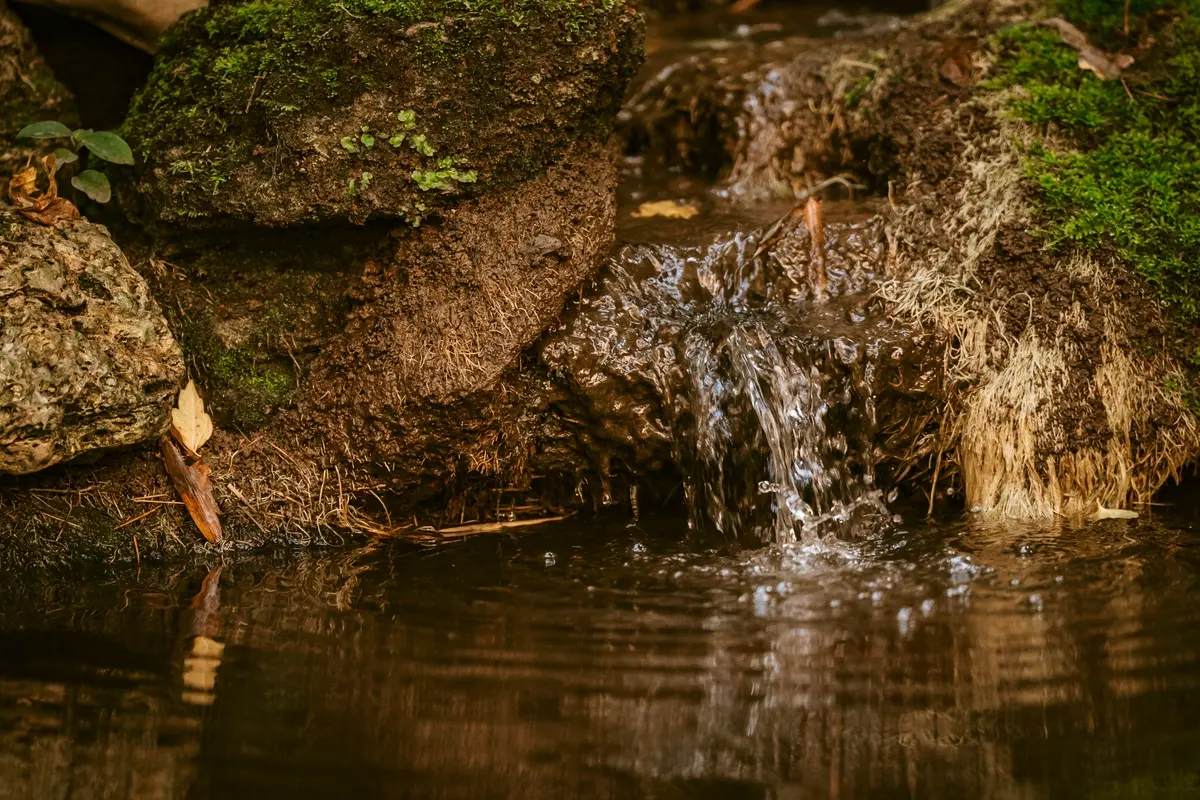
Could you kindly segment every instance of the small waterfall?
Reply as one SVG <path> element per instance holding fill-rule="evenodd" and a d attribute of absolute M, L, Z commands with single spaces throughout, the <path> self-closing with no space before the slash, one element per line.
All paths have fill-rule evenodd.
<path fill-rule="evenodd" d="M 847 539 L 886 523 L 891 517 L 875 484 L 875 395 L 881 358 L 896 358 L 895 333 L 884 323 L 867 319 L 864 293 L 881 252 L 879 230 L 867 222 L 826 226 L 826 262 L 832 299 L 825 305 L 813 304 L 794 275 L 803 271 L 769 256 L 754 257 L 757 237 L 737 232 L 708 232 L 684 242 L 626 245 L 616 255 L 599 292 L 581 304 L 576 316 L 543 347 L 543 358 L 553 369 L 573 376 L 577 389 L 588 396 L 596 429 L 605 430 L 608 443 L 626 437 L 638 453 L 645 453 L 645 439 L 661 436 L 681 471 L 692 524 L 744 542 L 789 543 L 831 537 Z M 630 399 L 657 396 L 657 407 Z M 792 246 L 790 252 L 806 253 L 805 246 Z M 623 460 L 606 456 L 605 465 Z"/>
<path fill-rule="evenodd" d="M 773 541 L 780 544 L 833 535 L 845 538 L 888 517 L 880 492 L 874 485 L 874 389 L 872 382 L 877 345 L 864 350 L 852 340 L 770 332 L 764 322 L 733 317 L 722 324 L 689 330 L 680 353 L 690 380 L 686 392 L 677 399 L 680 444 L 690 511 L 695 521 L 742 540 Z"/>

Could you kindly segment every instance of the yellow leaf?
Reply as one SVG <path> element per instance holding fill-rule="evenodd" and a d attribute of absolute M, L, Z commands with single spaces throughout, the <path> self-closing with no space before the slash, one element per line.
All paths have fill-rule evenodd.
<path fill-rule="evenodd" d="M 679 219 L 689 219 L 699 214 L 699 209 L 686 203 L 669 200 L 642 203 L 632 214 L 632 218 L 642 218 L 659 217 Z"/>
<path fill-rule="evenodd" d="M 180 393 L 176 407 L 171 412 L 171 433 L 176 439 L 190 454 L 195 455 L 213 434 L 213 425 L 211 417 L 205 412 L 204 404 L 195 387 L 194 381 L 190 380 Z"/>
<path fill-rule="evenodd" d="M 1095 520 L 1118 519 L 1135 519 L 1139 516 L 1137 512 L 1131 510 L 1119 509 L 1112 509 L 1099 505 L 1091 518 Z"/>

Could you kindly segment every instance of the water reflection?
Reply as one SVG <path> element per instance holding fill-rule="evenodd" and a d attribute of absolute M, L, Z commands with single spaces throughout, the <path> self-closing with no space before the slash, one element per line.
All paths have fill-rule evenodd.
<path fill-rule="evenodd" d="M 334 556 L 252 561 L 184 571 L 153 570 L 44 586 L 9 587 L 0 624 L 0 798 L 460 796 L 1059 797 L 1166 787 L 1170 797 L 1191 789 L 1200 741 L 1200 605 L 1196 534 L 1168 527 L 1111 522 L 1079 530 L 933 528 L 860 545 L 798 546 L 737 556 L 692 551 L 683 534 L 574 527 L 517 538 L 486 538 L 434 553 L 382 548 Z"/>

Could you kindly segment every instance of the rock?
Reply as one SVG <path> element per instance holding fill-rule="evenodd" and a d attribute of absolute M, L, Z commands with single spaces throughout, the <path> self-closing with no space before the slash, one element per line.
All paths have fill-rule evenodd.
<path fill-rule="evenodd" d="M 39 226 L 8 210 L 0 214 L 0 473 L 27 474 L 87 453 L 131 445 L 153 439 L 165 430 L 167 412 L 184 371 L 181 353 L 144 281 L 131 267 L 104 228 L 81 220 L 50 227 Z"/>
<path fill-rule="evenodd" d="M 134 101 L 123 132 L 139 157 L 138 178 L 120 196 L 146 220 L 197 228 L 250 222 L 263 227 L 387 219 L 415 225 L 466 197 L 503 191 L 537 176 L 580 139 L 606 139 L 629 79 L 640 64 L 642 21 L 628 2 L 524 0 L 478 7 L 446 0 L 348 0 L 262 0 L 246 4 L 224 4 L 189 14 L 167 31 L 149 83 Z"/>
<path fill-rule="evenodd" d="M 34 46 L 31 34 L 14 14 L 0 3 L 0 87 L 0 185 L 6 189 L 8 177 L 34 153 L 51 151 L 55 145 L 49 141 L 14 140 L 17 132 L 26 125 L 39 120 L 58 120 L 68 125 L 78 122 L 74 102 L 70 94 L 56 79 Z"/>
<path fill-rule="evenodd" d="M 158 38 L 166 27 L 178 19 L 183 13 L 207 4 L 207 0 L 27 0 L 38 5 L 44 5 L 59 12 L 83 18 L 133 46 L 148 52 L 155 52 Z"/>

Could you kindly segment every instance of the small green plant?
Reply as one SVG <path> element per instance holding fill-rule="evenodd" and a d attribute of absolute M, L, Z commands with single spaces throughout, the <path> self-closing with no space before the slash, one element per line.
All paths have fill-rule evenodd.
<path fill-rule="evenodd" d="M 54 151 L 56 170 L 62 165 L 79 161 L 79 150 L 86 148 L 92 155 L 115 164 L 132 165 L 134 161 L 132 152 L 128 144 L 117 134 L 107 131 L 96 131 L 89 129 L 78 129 L 73 131 L 58 121 L 40 121 L 27 126 L 17 133 L 17 139 L 67 139 L 70 146 L 58 148 Z M 72 178 L 71 184 L 95 202 L 106 203 L 111 199 L 111 188 L 108 178 L 102 173 L 93 169 L 87 169 Z"/>
<path fill-rule="evenodd" d="M 455 189 L 455 183 L 474 183 L 477 179 L 477 170 L 459 170 L 455 165 L 454 157 L 447 156 L 438 160 L 436 169 L 430 170 L 418 170 L 411 173 L 411 177 L 422 191 L 438 190 L 449 191 Z"/>
<path fill-rule="evenodd" d="M 422 156 L 431 157 L 436 154 L 436 150 L 429 144 L 424 134 L 416 134 L 411 137 L 410 142 L 410 147 Z"/>

